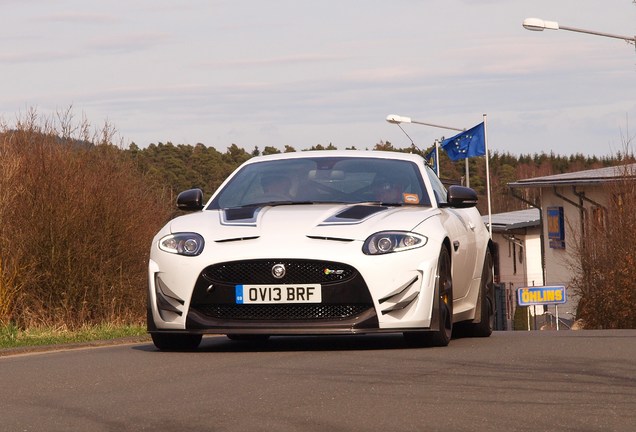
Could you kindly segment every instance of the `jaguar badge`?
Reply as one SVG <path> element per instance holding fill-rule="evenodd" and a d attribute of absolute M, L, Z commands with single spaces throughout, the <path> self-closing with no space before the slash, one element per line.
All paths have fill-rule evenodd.
<path fill-rule="evenodd" d="M 285 265 L 278 263 L 280 264 L 275 264 L 272 268 L 272 274 L 275 278 L 280 279 L 284 277 L 286 273 Z"/>

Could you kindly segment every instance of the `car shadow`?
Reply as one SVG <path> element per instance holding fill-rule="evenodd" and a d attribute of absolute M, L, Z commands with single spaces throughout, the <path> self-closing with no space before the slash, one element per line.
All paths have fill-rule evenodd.
<path fill-rule="evenodd" d="M 212 335 L 204 336 L 200 346 L 195 350 L 189 352 L 196 353 L 225 352 L 231 353 L 242 352 L 277 352 L 300 351 L 349 351 L 372 350 L 403 349 L 410 349 L 401 334 L 385 334 L 381 335 L 359 335 L 281 336 L 273 336 L 264 341 L 242 341 L 230 340 L 224 335 Z M 143 351 L 159 351 L 152 343 L 133 346 L 132 349 Z"/>

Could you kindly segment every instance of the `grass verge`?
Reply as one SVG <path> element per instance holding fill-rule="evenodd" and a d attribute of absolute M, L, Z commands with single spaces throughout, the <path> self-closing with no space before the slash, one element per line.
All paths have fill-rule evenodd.
<path fill-rule="evenodd" d="M 67 329 L 49 328 L 32 328 L 25 330 L 21 330 L 10 324 L 8 325 L 0 326 L 0 350 L 4 349 L 28 347 L 35 347 L 84 343 L 124 338 L 137 337 L 143 337 L 147 336 L 147 331 L 145 326 L 139 325 L 119 325 L 105 324 L 97 326 L 86 326 L 72 331 Z"/>

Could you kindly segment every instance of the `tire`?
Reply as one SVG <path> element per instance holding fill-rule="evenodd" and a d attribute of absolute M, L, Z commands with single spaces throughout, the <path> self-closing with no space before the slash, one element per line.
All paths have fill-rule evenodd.
<path fill-rule="evenodd" d="M 192 351 L 197 349 L 201 342 L 202 338 L 201 334 L 166 333 L 165 333 L 150 333 L 154 344 L 159 350 L 166 351 Z"/>
<path fill-rule="evenodd" d="M 482 271 L 479 296 L 480 314 L 480 322 L 468 324 L 468 336 L 475 337 L 488 337 L 492 334 L 495 324 L 495 306 L 494 291 L 493 268 L 493 261 L 491 253 L 487 249 L 484 261 L 484 266 Z"/>
<path fill-rule="evenodd" d="M 447 346 L 452 338 L 453 325 L 452 282 L 450 254 L 447 248 L 444 246 L 440 252 L 435 279 L 435 293 L 434 298 L 437 303 L 436 309 L 432 315 L 432 319 L 437 321 L 438 330 L 426 331 L 405 332 L 404 335 L 405 340 L 409 346 L 426 347 L 430 347 L 434 346 L 439 347 Z"/>

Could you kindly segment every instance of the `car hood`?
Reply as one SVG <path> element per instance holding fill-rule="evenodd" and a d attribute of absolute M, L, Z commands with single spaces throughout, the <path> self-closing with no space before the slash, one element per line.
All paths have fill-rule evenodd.
<path fill-rule="evenodd" d="M 169 232 L 196 232 L 202 235 L 208 240 L 218 242 L 267 236 L 288 237 L 303 236 L 355 240 L 364 240 L 372 233 L 385 230 L 411 231 L 423 221 L 439 213 L 439 209 L 415 206 L 402 206 L 398 207 L 362 204 L 320 204 L 302 205 L 285 205 L 259 206 L 233 209 L 207 210 L 179 217 L 169 223 Z"/>

